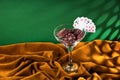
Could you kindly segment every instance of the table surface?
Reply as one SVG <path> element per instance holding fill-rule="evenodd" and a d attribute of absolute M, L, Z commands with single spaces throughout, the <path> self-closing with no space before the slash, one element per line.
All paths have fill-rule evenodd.
<path fill-rule="evenodd" d="M 69 55 L 66 50 L 66 49 L 63 44 L 57 44 L 46 42 L 35 42 L 16 44 L 8 45 L 4 46 L 0 46 L 0 80 L 22 80 L 20 79 L 27 80 L 72 80 L 86 80 L 84 79 L 91 80 L 107 80 L 105 79 L 112 80 L 119 80 L 120 78 L 120 42 L 116 41 L 100 40 L 93 40 L 95 41 L 87 42 L 81 42 L 76 46 L 72 52 L 72 54 L 73 62 L 77 63 L 79 66 L 78 72 L 70 74 L 64 71 L 62 67 L 62 65 L 68 62 Z"/>

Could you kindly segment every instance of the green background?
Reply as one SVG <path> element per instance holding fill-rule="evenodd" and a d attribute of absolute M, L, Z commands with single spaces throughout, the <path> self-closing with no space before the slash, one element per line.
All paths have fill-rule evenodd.
<path fill-rule="evenodd" d="M 120 1 L 118 0 L 0 0 L 0 45 L 12 44 L 16 43 L 29 42 L 52 42 L 57 43 L 53 35 L 53 31 L 55 27 L 61 24 L 72 23 L 79 15 L 79 17 L 84 16 L 89 18 L 93 20 L 93 21 L 96 25 L 96 33 L 87 33 L 87 34 L 83 40 L 84 41 L 91 41 L 96 39 L 109 40 L 120 40 Z"/>

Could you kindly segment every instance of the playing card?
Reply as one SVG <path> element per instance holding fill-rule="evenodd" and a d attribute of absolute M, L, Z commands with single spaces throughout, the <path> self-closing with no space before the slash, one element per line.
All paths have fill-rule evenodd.
<path fill-rule="evenodd" d="M 83 19 L 81 18 L 80 20 L 79 16 L 74 22 L 73 26 L 75 27 L 73 28 L 81 28 L 79 29 L 83 30 L 85 25 L 83 23 Z"/>
<path fill-rule="evenodd" d="M 86 18 L 88 17 L 79 17 L 75 19 L 73 25 L 74 28 L 78 28 L 82 30 L 85 29 L 87 33 L 88 32 L 95 32 L 96 26 L 95 28 L 95 24 L 91 21 L 93 20 Z"/>

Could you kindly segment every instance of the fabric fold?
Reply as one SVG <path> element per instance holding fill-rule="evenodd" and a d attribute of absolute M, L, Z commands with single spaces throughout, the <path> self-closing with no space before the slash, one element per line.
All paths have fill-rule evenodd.
<path fill-rule="evenodd" d="M 79 66 L 79 68 L 77 72 L 76 73 L 70 74 L 64 71 L 62 67 L 63 64 L 67 63 L 69 58 L 69 53 L 68 55 L 67 50 L 63 44 L 56 44 L 49 42 L 32 42 L 15 44 L 0 46 L 0 80 L 111 80 L 119 80 L 120 78 L 120 43 L 119 41 L 99 40 L 93 40 L 95 41 L 87 42 L 81 42 L 73 49 L 72 54 L 73 62 L 76 62 Z"/>

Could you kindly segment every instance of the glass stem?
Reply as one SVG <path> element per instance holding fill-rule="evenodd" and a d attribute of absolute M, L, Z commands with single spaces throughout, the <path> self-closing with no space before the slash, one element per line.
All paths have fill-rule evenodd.
<path fill-rule="evenodd" d="M 69 65 L 72 66 L 73 66 L 72 61 L 72 53 L 73 47 L 72 46 L 68 46 L 69 59 Z"/>

